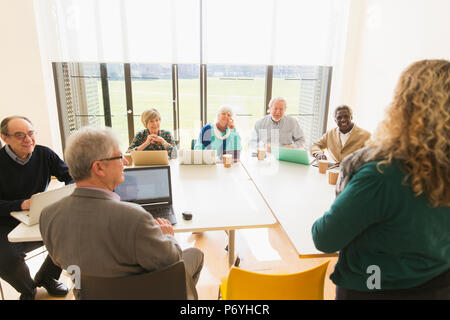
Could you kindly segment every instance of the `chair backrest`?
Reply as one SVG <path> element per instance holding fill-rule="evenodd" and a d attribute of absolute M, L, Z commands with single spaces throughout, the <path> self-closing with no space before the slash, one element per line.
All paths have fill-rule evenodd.
<path fill-rule="evenodd" d="M 83 300 L 187 300 L 185 265 L 182 259 L 181 260 L 163 269 L 148 273 L 118 278 L 109 278 L 85 276 L 81 275 L 81 287 L 77 296 Z"/>
<path fill-rule="evenodd" d="M 227 283 L 226 295 L 222 299 L 231 300 L 323 300 L 324 294 L 324 283 L 326 271 L 330 260 L 322 264 L 309 270 L 297 273 L 276 275 L 256 273 L 247 271 L 233 267 L 230 271 Z"/>

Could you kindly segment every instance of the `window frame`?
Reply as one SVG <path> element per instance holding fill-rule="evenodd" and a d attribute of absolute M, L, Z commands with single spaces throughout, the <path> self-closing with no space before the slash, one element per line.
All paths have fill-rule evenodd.
<path fill-rule="evenodd" d="M 63 94 L 61 89 L 64 84 L 64 67 L 67 67 L 68 62 L 53 62 L 52 65 L 58 111 L 58 115 L 63 151 L 65 148 L 66 140 L 70 134 L 64 119 L 67 115 L 66 104 L 62 102 Z M 129 145 L 135 136 L 134 123 L 133 94 L 130 63 L 123 63 L 125 88 L 127 121 Z M 173 108 L 173 118 L 174 138 L 178 146 L 180 140 L 179 132 L 180 130 L 180 122 L 178 72 L 178 64 L 172 64 L 171 73 Z M 208 106 L 207 95 L 207 64 L 200 64 L 199 72 L 200 90 L 200 105 L 199 110 L 201 126 L 207 125 L 207 110 Z M 105 126 L 112 127 L 109 89 L 108 84 L 108 72 L 106 63 L 99 63 L 101 83 L 102 84 L 103 104 Z M 326 92 L 321 92 L 324 108 L 324 112 L 321 123 L 321 134 L 326 133 L 330 97 L 332 73 L 332 67 L 329 67 L 328 78 L 323 80 L 326 82 Z M 272 97 L 273 85 L 273 77 L 274 65 L 267 65 L 265 75 L 264 103 L 261 107 L 264 115 L 269 112 L 268 103 Z M 75 65 L 80 66 L 82 62 L 76 62 Z"/>

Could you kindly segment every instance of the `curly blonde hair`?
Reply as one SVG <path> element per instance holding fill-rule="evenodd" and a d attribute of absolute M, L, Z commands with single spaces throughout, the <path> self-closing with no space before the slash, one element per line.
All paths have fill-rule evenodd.
<path fill-rule="evenodd" d="M 410 178 L 410 185 L 416 196 L 424 194 L 430 202 L 433 207 L 442 206 L 450 206 L 450 62 L 446 60 L 422 60 L 412 64 L 402 73 L 396 88 L 393 101 L 387 110 L 387 116 L 379 125 L 373 137 L 367 144 L 377 149 L 377 157 L 384 159 L 378 165 L 391 163 L 394 158 L 403 162 L 403 166 L 406 171 L 405 182 Z"/>

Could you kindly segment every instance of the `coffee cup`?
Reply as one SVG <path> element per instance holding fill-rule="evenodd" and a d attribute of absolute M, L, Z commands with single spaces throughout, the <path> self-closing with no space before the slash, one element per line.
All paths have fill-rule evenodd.
<path fill-rule="evenodd" d="M 335 170 L 329 170 L 328 173 L 328 180 L 329 184 L 334 185 L 336 185 L 339 174 L 339 171 Z"/>
<path fill-rule="evenodd" d="M 132 166 L 132 159 L 131 154 L 127 153 L 125 155 L 124 153 L 124 157 L 127 161 L 128 163 L 128 166 Z"/>
<path fill-rule="evenodd" d="M 266 156 L 266 151 L 263 149 L 258 149 L 257 152 L 257 156 L 258 160 L 264 160 Z"/>
<path fill-rule="evenodd" d="M 233 159 L 231 154 L 225 154 L 223 155 L 223 159 L 224 167 L 226 168 L 230 168 L 232 164 Z"/>
<path fill-rule="evenodd" d="M 328 161 L 326 160 L 319 160 L 318 163 L 319 173 L 325 174 L 328 168 Z"/>

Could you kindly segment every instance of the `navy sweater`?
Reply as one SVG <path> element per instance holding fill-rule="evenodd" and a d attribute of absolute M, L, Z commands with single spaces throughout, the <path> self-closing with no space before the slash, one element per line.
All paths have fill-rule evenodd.
<path fill-rule="evenodd" d="M 56 176 L 58 180 L 67 184 L 72 181 L 67 165 L 50 149 L 44 146 L 36 145 L 36 146 L 29 161 L 25 165 L 21 165 L 13 160 L 7 153 L 4 147 L 0 150 L 0 226 L 6 226 L 15 227 L 19 222 L 14 218 L 10 216 L 10 212 L 15 211 L 21 211 L 21 203 L 36 193 L 45 191 L 47 188 L 52 176 Z"/>

